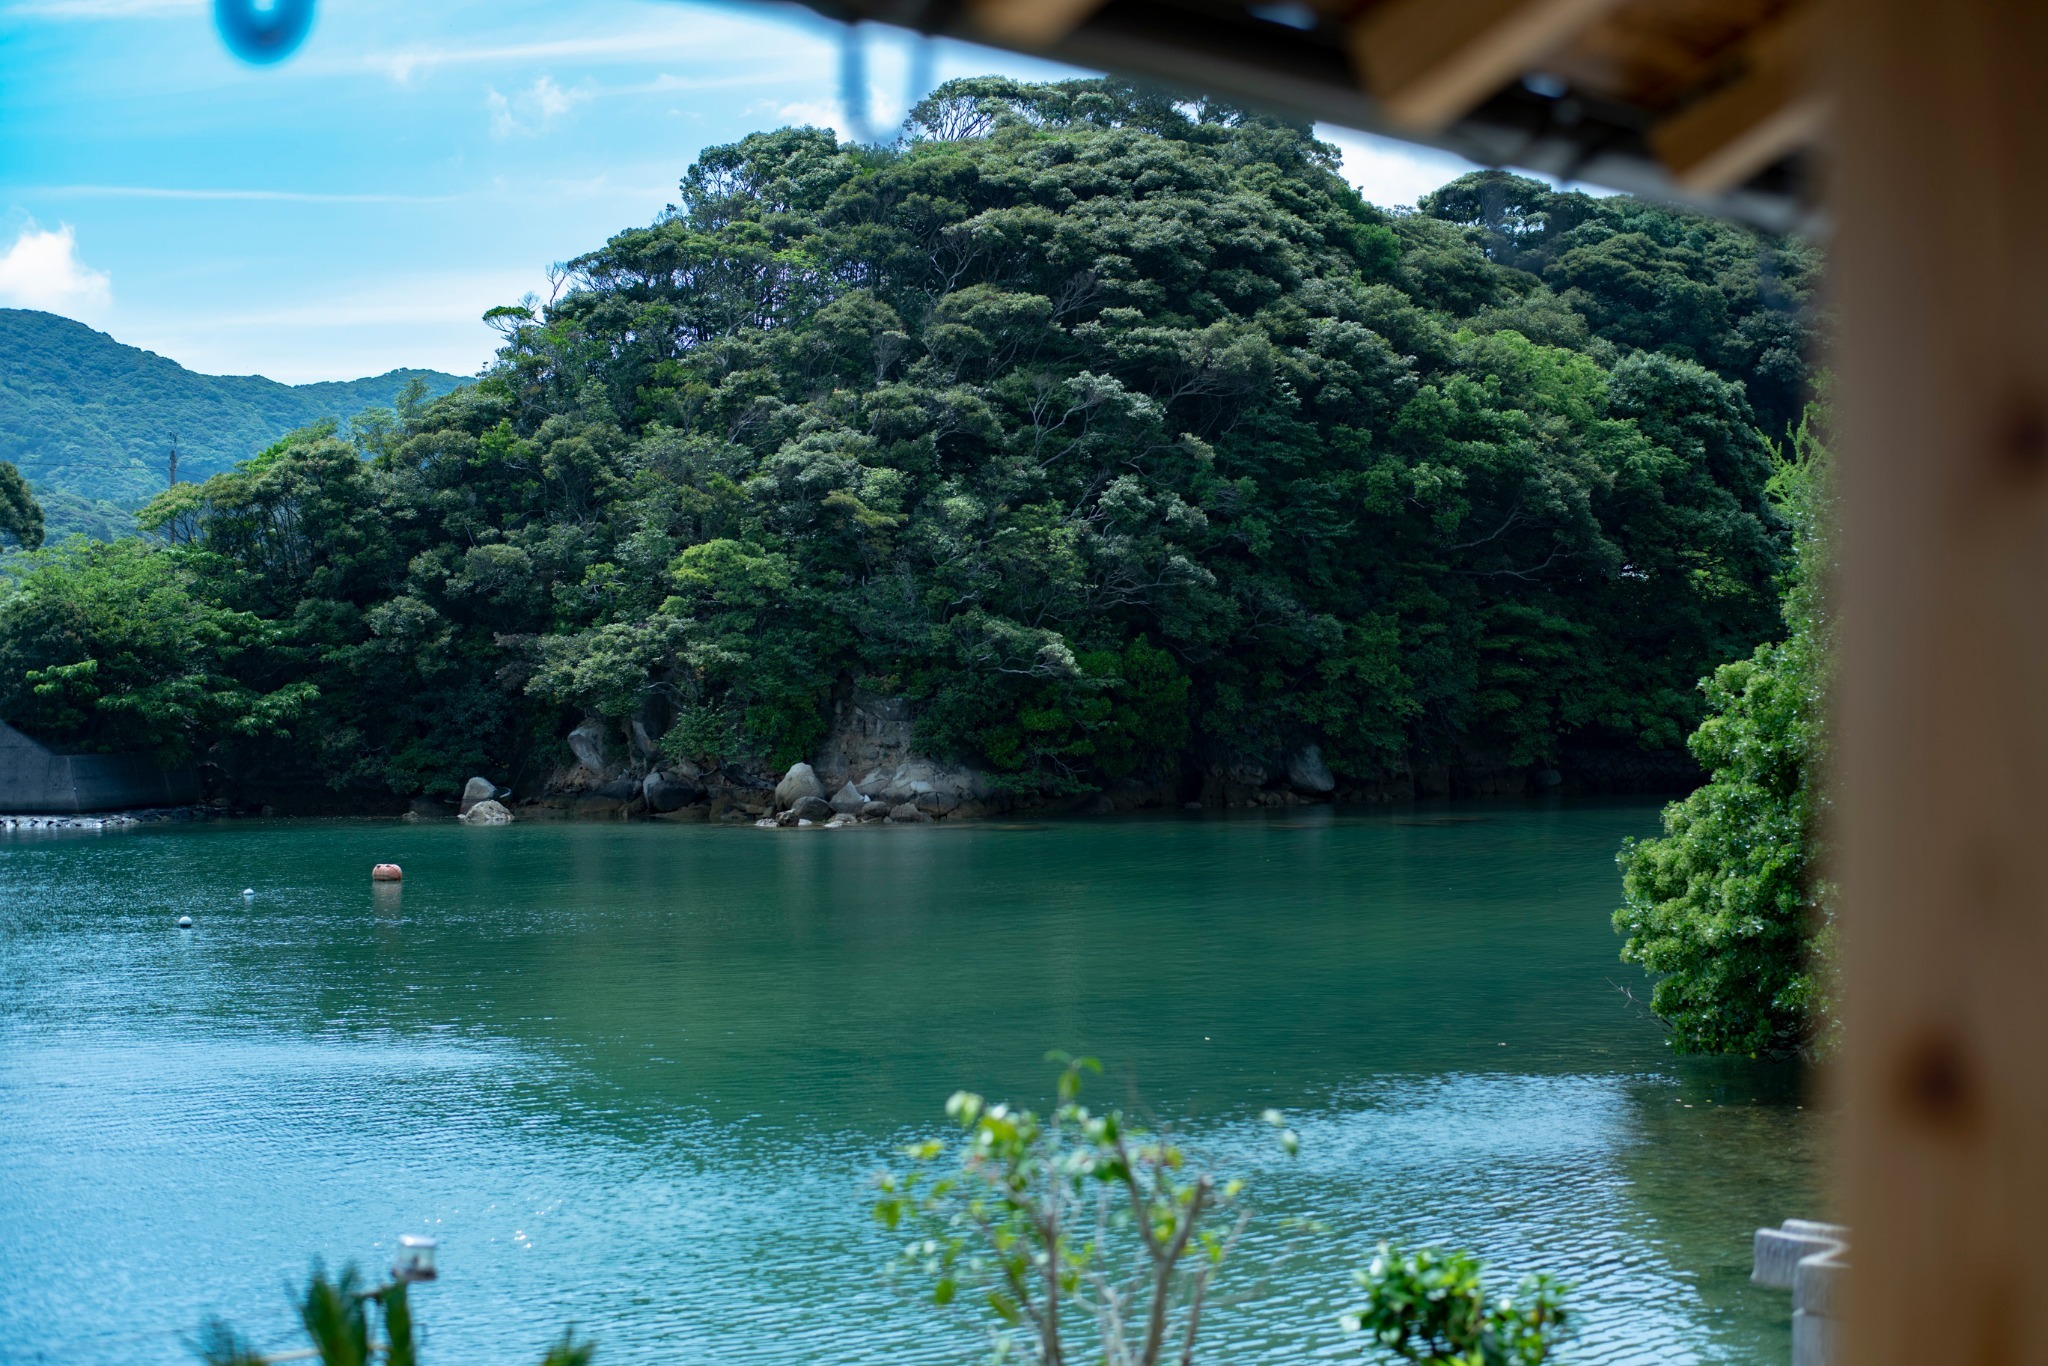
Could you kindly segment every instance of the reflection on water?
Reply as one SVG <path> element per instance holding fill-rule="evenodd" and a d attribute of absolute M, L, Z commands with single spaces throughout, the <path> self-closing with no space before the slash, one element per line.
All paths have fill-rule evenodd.
<path fill-rule="evenodd" d="M 610 1362 L 967 1361 L 976 1349 L 876 1277 L 887 1246 L 867 1219 L 861 1182 L 960 1085 L 1040 1103 L 1049 1046 L 1099 1054 L 1112 1065 L 1097 1094 L 1177 1118 L 1195 1145 L 1249 1176 L 1261 1212 L 1234 1273 L 1241 1301 L 1212 1320 L 1212 1360 L 1276 1362 L 1337 1351 L 1350 1271 L 1381 1236 L 1462 1242 L 1508 1269 L 1551 1269 L 1574 1285 L 1584 1324 L 1570 1361 L 1785 1361 L 1788 1305 L 1746 1283 L 1750 1229 L 1819 1210 L 1816 1124 L 1788 1072 L 1750 1063 L 1678 1063 L 1616 989 L 1613 849 L 1654 826 L 1651 806 L 1497 806 L 1400 813 L 775 832 L 660 825 L 462 827 L 260 822 L 0 845 L 0 1278 L 0 1358 L 161 1363 L 208 1313 L 225 1312 L 277 1346 L 292 1338 L 281 1286 L 314 1253 L 377 1265 L 404 1231 L 442 1237 L 443 1281 L 420 1295 L 432 1361 L 531 1359 L 564 1321 L 584 1325 Z M 1258 1111 L 1285 1108 L 1304 1139 L 1299 1160 L 1278 1156 Z M 371 885 L 370 863 L 402 862 L 404 884 Z"/>

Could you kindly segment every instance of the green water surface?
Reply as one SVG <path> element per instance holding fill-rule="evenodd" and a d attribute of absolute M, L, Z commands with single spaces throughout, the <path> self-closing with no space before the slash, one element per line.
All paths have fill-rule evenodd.
<path fill-rule="evenodd" d="M 1358 1358 L 1337 1327 L 1354 1269 L 1382 1236 L 1467 1244 L 1508 1272 L 1549 1269 L 1576 1287 L 1575 1362 L 1785 1362 L 1789 1304 L 1746 1283 L 1751 1229 L 1821 1212 L 1817 1122 L 1792 1074 L 1765 1064 L 1679 1062 L 1615 985 L 1642 985 L 1615 957 L 1616 845 L 1655 828 L 1654 806 L 1551 804 L 785 832 L 658 824 L 461 826 L 360 822 L 227 822 L 96 836 L 0 836 L 0 1360 L 131 1363 L 189 1360 L 180 1337 L 221 1312 L 274 1349 L 295 1345 L 282 1286 L 316 1255 L 380 1266 L 400 1232 L 440 1237 L 443 1279 L 417 1296 L 430 1366 L 528 1361 L 571 1320 L 598 1339 L 605 1364 L 970 1362 L 981 1344 L 969 1322 L 937 1316 L 878 1275 L 891 1243 L 869 1220 L 864 1181 L 906 1138 L 940 1128 L 943 1099 L 959 1086 L 1040 1104 L 1055 1046 L 1106 1060 L 1096 1095 L 1175 1121 L 1214 1162 L 1246 1176 L 1260 1217 L 1238 1253 L 1233 1304 L 1210 1319 L 1209 1362 Z M 1304 1141 L 1298 1160 L 1282 1156 L 1258 1115 L 1284 1109 Z M 380 859 L 405 865 L 402 888 L 372 887 L 367 870 Z"/>

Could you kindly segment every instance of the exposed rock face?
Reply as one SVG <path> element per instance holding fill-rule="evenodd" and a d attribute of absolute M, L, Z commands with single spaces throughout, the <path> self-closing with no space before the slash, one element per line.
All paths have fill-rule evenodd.
<path fill-rule="evenodd" d="M 580 764 L 594 773 L 602 773 L 605 768 L 605 756 L 604 747 L 605 729 L 599 718 L 592 717 L 586 719 L 569 733 L 565 739 Z"/>
<path fill-rule="evenodd" d="M 1268 781 L 1268 772 L 1263 764 L 1252 760 L 1243 760 L 1228 767 L 1225 772 L 1225 780 L 1243 787 L 1253 789 L 1264 787 Z"/>
<path fill-rule="evenodd" d="M 915 718 L 908 700 L 856 690 L 836 706 L 826 737 L 817 755 L 817 771 L 833 782 L 841 782 L 878 769 L 892 769 L 910 756 Z"/>
<path fill-rule="evenodd" d="M 799 799 L 790 810 L 801 821 L 813 822 L 830 820 L 835 813 L 833 807 L 821 797 L 806 796 Z"/>
<path fill-rule="evenodd" d="M 458 814 L 466 814 L 479 802 L 499 800 L 510 794 L 508 790 L 498 788 L 494 783 L 482 777 L 473 777 L 466 783 L 458 805 Z"/>
<path fill-rule="evenodd" d="M 643 798 L 649 810 L 658 813 L 668 813 L 704 800 L 705 790 L 700 784 L 679 774 L 657 770 L 648 773 L 642 781 L 641 790 Z"/>
<path fill-rule="evenodd" d="M 903 802 L 891 808 L 888 818 L 892 823 L 919 823 L 928 819 L 913 802 Z"/>
<path fill-rule="evenodd" d="M 746 819 L 772 815 L 775 804 L 773 790 L 766 788 L 753 788 L 725 785 L 714 790 L 711 797 L 713 819 L 725 819 L 729 813 L 737 813 Z"/>
<path fill-rule="evenodd" d="M 651 759 L 657 755 L 656 741 L 650 734 L 642 717 L 635 714 L 627 723 L 626 730 L 629 743 L 635 755 L 642 759 Z"/>
<path fill-rule="evenodd" d="M 890 805 L 886 802 L 875 800 L 868 800 L 861 808 L 858 814 L 860 820 L 868 822 L 886 821 L 890 814 Z"/>
<path fill-rule="evenodd" d="M 502 825 L 512 823 L 513 815 L 495 799 L 485 799 L 474 804 L 458 818 L 463 822 L 474 825 Z"/>
<path fill-rule="evenodd" d="M 848 815 L 857 815 L 869 800 L 848 781 L 830 800 L 830 806 L 835 812 Z"/>
<path fill-rule="evenodd" d="M 791 766 L 774 790 L 775 804 L 779 809 L 793 808 L 797 802 L 808 797 L 824 799 L 826 790 L 810 764 L 799 762 Z"/>
<path fill-rule="evenodd" d="M 1319 745 L 1308 744 L 1290 758 L 1287 765 L 1287 780 L 1297 791 L 1314 794 L 1325 794 L 1335 790 L 1335 779 L 1324 760 Z"/>
<path fill-rule="evenodd" d="M 617 802 L 628 802 L 641 795 L 641 782 L 629 776 L 615 779 L 604 783 L 592 789 L 589 794 L 590 797 Z"/>

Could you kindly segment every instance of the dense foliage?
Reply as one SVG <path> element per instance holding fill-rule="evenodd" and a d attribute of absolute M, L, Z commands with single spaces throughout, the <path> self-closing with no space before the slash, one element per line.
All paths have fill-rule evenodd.
<path fill-rule="evenodd" d="M 1799 534 L 1798 552 L 1783 606 L 1788 635 L 1722 667 L 1703 683 L 1711 713 L 1689 740 L 1710 781 L 1664 811 L 1664 838 L 1627 844 L 1620 857 L 1627 903 L 1615 914 L 1616 929 L 1627 936 L 1622 956 L 1660 974 L 1650 1004 L 1686 1051 L 1750 1054 L 1805 1052 L 1825 1043 L 1833 1022 L 1825 978 L 1832 919 L 1828 886 L 1817 874 L 1818 775 L 1825 753 L 1821 705 L 1827 681 L 1827 620 L 1820 598 L 1827 560 L 1826 516 L 1827 460 L 1813 428 L 1803 424 L 1776 484 Z"/>
<path fill-rule="evenodd" d="M 323 417 L 343 418 L 370 406 L 391 404 L 404 385 L 417 378 L 438 395 L 464 382 L 454 375 L 406 369 L 368 379 L 289 386 L 258 376 L 198 375 L 159 355 L 120 343 L 71 319 L 33 310 L 0 309 L 0 459 L 16 464 L 40 493 L 50 516 L 53 538 L 76 531 L 91 535 L 132 530 L 125 513 L 164 487 L 172 442 L 180 452 L 180 478 L 204 478 L 247 458 L 282 435 Z"/>
<path fill-rule="evenodd" d="M 43 543 L 45 532 L 45 513 L 17 468 L 9 462 L 0 461 L 0 548 L 8 547 L 34 549 Z"/>
<path fill-rule="evenodd" d="M 1427 1247 L 1410 1252 L 1382 1243 L 1368 1267 L 1356 1276 L 1365 1302 L 1343 1320 L 1349 1330 L 1365 1334 L 1382 1357 L 1435 1366 L 1542 1366 L 1565 1335 L 1569 1321 L 1562 1288 L 1554 1278 L 1539 1273 L 1525 1277 L 1513 1294 L 1490 1295 L 1483 1286 L 1483 1264 L 1467 1252 Z"/>
<path fill-rule="evenodd" d="M 1700 715 L 1695 679 L 1771 637 L 1788 529 L 1766 495 L 1768 443 L 1804 394 L 1800 309 L 1818 267 L 1806 248 L 1625 198 L 1594 199 L 1493 172 L 1462 178 L 1404 214 L 1366 205 L 1304 128 L 1219 105 L 1186 106 L 1102 80 L 1033 87 L 991 78 L 951 83 L 917 107 L 901 147 L 842 147 L 823 130 L 783 129 L 704 153 L 671 211 L 572 262 L 560 297 L 493 311 L 507 343 L 486 378 L 443 399 L 293 435 L 245 466 L 159 497 L 144 519 L 168 544 L 136 556 L 229 631 L 180 667 L 224 671 L 247 695 L 170 727 L 243 770 L 287 764 L 405 794 L 548 758 L 579 714 L 628 718 L 780 765 L 817 745 L 833 692 L 858 686 L 915 699 L 926 748 L 991 768 L 1013 787 L 1052 792 L 1319 743 L 1340 777 L 1564 767 L 1581 754 L 1680 750 Z M 23 670 L 69 669 L 95 657 L 89 633 L 48 630 L 17 590 L 0 603 L 0 645 Z M 0 681 L 0 712 L 71 739 L 94 724 L 45 707 L 35 687 Z M 53 559 L 34 594 L 123 592 L 105 562 Z M 92 707 L 130 706 L 105 682 Z"/>

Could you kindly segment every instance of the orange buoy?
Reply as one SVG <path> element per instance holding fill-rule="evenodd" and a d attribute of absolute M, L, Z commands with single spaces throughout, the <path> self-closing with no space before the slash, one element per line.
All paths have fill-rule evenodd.
<path fill-rule="evenodd" d="M 394 882 L 402 880 L 402 871 L 399 865 L 390 863 L 379 863 L 373 867 L 371 875 L 373 881 L 388 882 Z"/>

